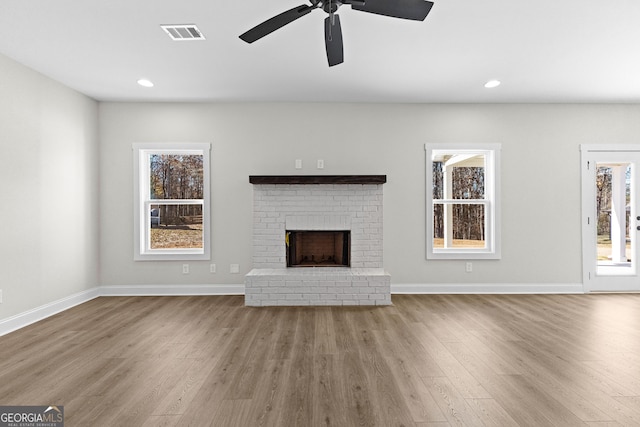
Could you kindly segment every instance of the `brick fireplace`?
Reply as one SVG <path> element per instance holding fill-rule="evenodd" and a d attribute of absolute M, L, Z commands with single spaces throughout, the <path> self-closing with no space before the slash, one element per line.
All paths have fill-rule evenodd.
<path fill-rule="evenodd" d="M 383 225 L 382 217 L 383 197 L 382 187 L 386 180 L 385 175 L 366 175 L 304 176 L 251 176 L 250 181 L 253 185 L 253 269 L 245 276 L 245 304 L 251 306 L 295 305 L 391 305 L 390 277 L 383 269 L 382 245 Z"/>

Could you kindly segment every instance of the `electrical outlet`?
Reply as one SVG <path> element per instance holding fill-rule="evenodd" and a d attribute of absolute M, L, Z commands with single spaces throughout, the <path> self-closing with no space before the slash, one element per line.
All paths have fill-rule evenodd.
<path fill-rule="evenodd" d="M 324 160 L 320 159 L 318 159 L 317 162 L 317 169 L 324 169 Z"/>
<path fill-rule="evenodd" d="M 300 159 L 296 159 L 295 162 L 295 168 L 298 169 L 302 169 L 302 160 Z"/>
<path fill-rule="evenodd" d="M 473 271 L 473 267 L 472 262 L 467 262 L 466 265 L 465 270 L 468 274 L 469 273 Z"/>
<path fill-rule="evenodd" d="M 183 264 L 182 267 L 182 273 L 185 274 L 189 274 L 190 270 L 189 272 L 189 264 Z"/>
<path fill-rule="evenodd" d="M 230 264 L 230 273 L 235 274 L 239 273 L 239 264 Z"/>
<path fill-rule="evenodd" d="M 210 273 L 216 273 L 216 264 L 210 264 Z"/>
<path fill-rule="evenodd" d="M 3 301 L 3 299 L 2 290 L 0 290 L 0 305 Z"/>

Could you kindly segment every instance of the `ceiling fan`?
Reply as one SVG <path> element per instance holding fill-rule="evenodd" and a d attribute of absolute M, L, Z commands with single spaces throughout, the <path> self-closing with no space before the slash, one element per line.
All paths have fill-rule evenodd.
<path fill-rule="evenodd" d="M 404 19 L 423 21 L 431 10 L 434 2 L 422 0 L 310 0 L 310 5 L 304 4 L 293 8 L 271 18 L 256 26 L 239 36 L 245 42 L 252 43 L 318 8 L 323 10 L 330 15 L 325 20 L 325 44 L 328 62 L 330 67 L 344 62 L 342 34 L 339 17 L 336 11 L 340 6 L 349 4 L 355 10 Z"/>

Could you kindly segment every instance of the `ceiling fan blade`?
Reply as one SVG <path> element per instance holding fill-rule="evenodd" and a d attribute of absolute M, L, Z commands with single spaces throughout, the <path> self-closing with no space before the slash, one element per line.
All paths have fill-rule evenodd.
<path fill-rule="evenodd" d="M 317 6 L 301 5 L 273 17 L 256 26 L 239 36 L 243 40 L 248 43 L 251 43 L 290 23 L 299 18 L 311 12 Z"/>
<path fill-rule="evenodd" d="M 344 61 L 343 52 L 343 45 L 341 28 L 339 16 L 335 13 L 325 18 L 325 43 L 328 62 L 329 66 L 338 65 Z"/>
<path fill-rule="evenodd" d="M 372 13 L 398 18 L 421 21 L 425 19 L 433 6 L 433 2 L 421 0 L 365 0 L 364 4 L 357 2 L 352 2 L 352 9 Z"/>

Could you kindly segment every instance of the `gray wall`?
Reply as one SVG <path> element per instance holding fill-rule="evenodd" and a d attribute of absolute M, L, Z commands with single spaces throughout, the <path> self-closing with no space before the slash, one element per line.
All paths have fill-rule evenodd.
<path fill-rule="evenodd" d="M 316 174 L 315 159 L 325 160 L 324 174 L 387 174 L 388 182 L 384 187 L 384 265 L 395 284 L 490 283 L 535 284 L 581 284 L 581 249 L 579 145 L 583 143 L 640 143 L 640 105 L 432 105 L 285 103 L 243 104 L 153 104 L 100 103 L 100 125 L 101 285 L 212 284 L 242 284 L 244 274 L 251 269 L 252 188 L 247 177 L 253 174 Z M 134 142 L 212 142 L 212 262 L 217 263 L 218 273 L 209 274 L 209 262 L 191 262 L 191 275 L 182 275 L 181 262 L 134 262 L 132 232 L 132 146 Z M 474 272 L 465 274 L 464 261 L 425 261 L 425 177 L 424 144 L 429 142 L 448 143 L 502 143 L 502 260 L 474 261 Z M 228 274 L 231 262 L 241 265 L 241 274 Z M 303 170 L 294 169 L 294 159 L 303 159 Z"/>
<path fill-rule="evenodd" d="M 95 287 L 98 281 L 98 147 L 97 130 L 98 108 L 96 102 L 25 67 L 0 54 L 0 288 L 3 292 L 3 302 L 0 306 L 0 320 Z"/>
<path fill-rule="evenodd" d="M 539 284 L 581 283 L 580 188 L 579 143 L 640 143 L 640 105 L 445 105 L 311 104 L 101 103 L 96 102 L 0 55 L 0 256 L 0 285 L 4 300 L 0 307 L 1 320 L 99 286 L 122 285 L 243 284 L 243 275 L 251 269 L 252 186 L 247 182 L 250 174 L 316 174 L 315 160 L 325 160 L 324 174 L 386 174 L 384 210 L 384 263 L 395 284 L 487 283 Z M 212 261 L 218 265 L 218 274 L 209 274 L 209 262 L 191 262 L 191 275 L 182 275 L 181 262 L 134 262 L 132 230 L 132 142 L 212 142 Z M 503 259 L 496 261 L 474 261 L 474 273 L 464 273 L 464 261 L 425 261 L 425 188 L 424 143 L 428 142 L 485 142 L 502 144 L 502 213 Z M 229 274 L 230 263 L 241 264 L 241 274 Z M 294 159 L 303 159 L 304 169 L 294 170 Z"/>

